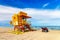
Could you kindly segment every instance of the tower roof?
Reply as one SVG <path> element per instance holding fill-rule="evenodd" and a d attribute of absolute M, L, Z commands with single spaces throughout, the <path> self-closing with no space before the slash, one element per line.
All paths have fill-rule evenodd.
<path fill-rule="evenodd" d="M 20 11 L 22 12 L 20 12 L 17 14 L 21 17 L 27 18 L 31 18 L 31 17 L 27 15 L 27 13 Z"/>

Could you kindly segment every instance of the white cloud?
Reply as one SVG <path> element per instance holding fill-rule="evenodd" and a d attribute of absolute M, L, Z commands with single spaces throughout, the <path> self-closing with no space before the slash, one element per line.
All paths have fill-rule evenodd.
<path fill-rule="evenodd" d="M 59 4 L 56 8 L 56 9 L 60 9 L 60 8 Z"/>
<path fill-rule="evenodd" d="M 12 15 L 15 13 L 16 13 L 22 9 L 20 9 L 11 7 L 5 6 L 0 5 L 0 21 L 9 20 L 10 20 Z"/>
<path fill-rule="evenodd" d="M 47 3 L 43 5 L 43 8 L 49 5 L 49 3 Z"/>
<path fill-rule="evenodd" d="M 10 7 L 0 5 L 0 21 L 9 20 L 11 20 L 11 16 L 15 13 L 20 12 L 18 11 L 23 11 L 27 13 L 28 13 L 29 16 L 32 16 L 32 18 L 37 20 L 37 22 L 43 23 L 47 23 L 56 22 L 57 21 L 58 24 L 60 22 L 58 21 L 60 17 L 60 10 L 42 10 L 38 9 L 28 8 L 23 9 Z M 53 20 L 54 19 L 55 19 L 58 18 L 57 20 Z"/>
<path fill-rule="evenodd" d="M 0 5 L 0 13 L 11 13 L 9 14 L 14 13 L 15 13 L 19 11 L 21 9 L 11 7 L 5 6 Z"/>

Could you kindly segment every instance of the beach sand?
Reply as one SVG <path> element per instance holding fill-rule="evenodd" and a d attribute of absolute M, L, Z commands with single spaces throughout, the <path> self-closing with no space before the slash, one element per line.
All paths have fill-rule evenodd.
<path fill-rule="evenodd" d="M 17 35 L 17 34 L 10 33 L 9 31 L 13 30 L 9 28 L 0 28 L 0 40 L 60 40 L 60 31 L 58 30 L 49 30 L 49 32 L 41 32 L 41 30 L 34 31 L 26 32 L 22 34 Z"/>

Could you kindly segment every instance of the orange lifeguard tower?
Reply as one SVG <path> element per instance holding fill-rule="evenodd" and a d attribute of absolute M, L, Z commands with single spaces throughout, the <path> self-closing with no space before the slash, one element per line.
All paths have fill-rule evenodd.
<path fill-rule="evenodd" d="M 14 30 L 20 30 L 24 32 L 26 28 L 29 30 L 31 30 L 30 25 L 27 21 L 28 18 L 32 18 L 31 17 L 27 15 L 27 13 L 20 11 L 22 12 L 17 13 L 19 14 L 14 14 L 12 17 L 12 19 L 10 23 L 11 24 L 15 25 L 14 26 Z"/>

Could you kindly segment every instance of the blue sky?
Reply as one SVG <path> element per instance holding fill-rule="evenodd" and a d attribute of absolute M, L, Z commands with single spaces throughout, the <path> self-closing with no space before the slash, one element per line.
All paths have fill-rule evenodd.
<path fill-rule="evenodd" d="M 20 8 L 35 8 L 38 9 L 36 8 L 41 9 L 54 9 L 58 6 L 60 6 L 60 0 L 0 0 L 0 5 L 10 6 Z M 46 6 L 46 7 L 45 8 L 45 6 Z"/>
<path fill-rule="evenodd" d="M 23 11 L 27 13 L 28 13 L 28 16 L 29 14 L 32 18 L 30 20 L 32 24 L 32 25 L 36 26 L 34 25 L 39 26 L 60 26 L 60 0 L 0 0 L 0 25 L 4 26 L 9 25 L 9 21 L 11 20 L 11 16 L 15 13 L 18 13 L 19 11 Z"/>

